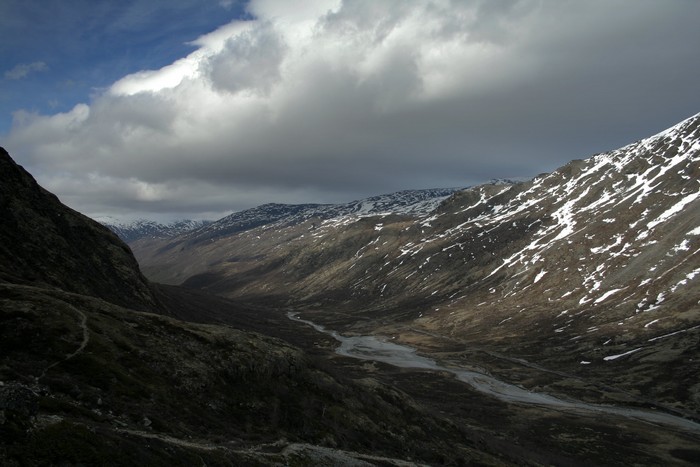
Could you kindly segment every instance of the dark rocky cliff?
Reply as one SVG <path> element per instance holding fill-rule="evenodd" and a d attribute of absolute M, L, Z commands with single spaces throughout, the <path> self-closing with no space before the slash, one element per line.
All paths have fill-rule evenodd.
<path fill-rule="evenodd" d="M 158 307 L 157 300 L 148 282 L 142 275 L 129 247 L 107 228 L 62 204 L 57 197 L 39 186 L 31 175 L 14 162 L 5 149 L 0 147 L 0 280 L 12 283 L 56 287 L 68 291 L 97 297 L 115 304 L 139 310 L 155 311 Z"/>

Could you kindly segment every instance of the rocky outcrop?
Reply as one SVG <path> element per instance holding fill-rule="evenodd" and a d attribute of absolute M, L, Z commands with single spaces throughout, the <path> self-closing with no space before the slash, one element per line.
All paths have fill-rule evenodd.
<path fill-rule="evenodd" d="M 50 286 L 73 292 L 94 296 L 116 304 L 140 310 L 157 310 L 158 304 L 147 280 L 143 277 L 129 247 L 107 228 L 62 204 L 57 197 L 39 186 L 32 176 L 14 162 L 6 151 L 0 147 L 0 246 L 0 279 L 7 282 Z"/>

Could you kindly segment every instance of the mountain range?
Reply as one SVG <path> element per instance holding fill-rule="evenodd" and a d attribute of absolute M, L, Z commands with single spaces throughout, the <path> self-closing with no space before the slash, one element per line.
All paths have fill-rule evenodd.
<path fill-rule="evenodd" d="M 339 205 L 264 205 L 181 231 L 130 237 L 128 249 L 109 230 L 63 206 L 4 155 L 2 245 L 3 353 L 0 400 L 7 437 L 0 460 L 15 463 L 28 449 L 38 463 L 56 457 L 81 464 L 115 452 L 120 445 L 135 446 L 125 463 L 143 459 L 161 462 L 204 456 L 212 464 L 303 465 L 513 465 L 692 465 L 700 461 L 700 354 L 700 113 L 656 135 L 524 181 L 499 181 L 465 189 L 407 191 Z M 71 440 L 69 452 L 50 444 L 57 437 Z M 148 448 L 147 441 L 169 450 Z"/>
<path fill-rule="evenodd" d="M 458 189 L 440 189 L 410 190 L 340 204 L 311 204 L 291 205 L 272 203 L 234 213 L 215 222 L 209 221 L 181 220 L 168 223 L 160 223 L 145 219 L 125 222 L 112 217 L 100 217 L 95 219 L 118 235 L 124 242 L 131 243 L 141 239 L 165 239 L 200 230 L 206 235 L 216 236 L 248 230 L 252 228 L 277 222 L 288 224 L 299 223 L 312 218 L 327 219 L 354 214 L 359 215 L 375 215 L 383 213 L 396 212 L 421 214 L 429 212 L 436 208 L 439 203 Z"/>
<path fill-rule="evenodd" d="M 162 223 L 151 220 L 143 219 L 139 219 L 132 221 L 122 221 L 113 217 L 103 216 L 94 219 L 115 233 L 119 238 L 128 243 L 144 238 L 149 238 L 153 239 L 162 238 L 170 238 L 208 225 L 210 221 L 193 220 L 185 219 L 166 223 Z"/>

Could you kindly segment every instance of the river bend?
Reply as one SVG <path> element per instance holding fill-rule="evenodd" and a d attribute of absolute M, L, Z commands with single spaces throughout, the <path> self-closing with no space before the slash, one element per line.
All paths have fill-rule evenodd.
<path fill-rule="evenodd" d="M 289 312 L 287 315 L 290 319 L 307 324 L 318 331 L 331 336 L 340 343 L 335 352 L 340 355 L 365 360 L 377 361 L 403 368 L 414 368 L 452 373 L 456 378 L 478 391 L 506 402 L 555 408 L 571 412 L 579 412 L 599 413 L 639 420 L 649 423 L 671 426 L 695 433 L 700 433 L 700 424 L 688 419 L 662 412 L 617 406 L 594 404 L 568 399 L 564 399 L 542 393 L 535 392 L 500 380 L 492 376 L 465 369 L 443 366 L 434 360 L 417 354 L 416 349 L 384 340 L 375 336 L 344 336 L 311 321 L 300 318 L 297 313 Z"/>

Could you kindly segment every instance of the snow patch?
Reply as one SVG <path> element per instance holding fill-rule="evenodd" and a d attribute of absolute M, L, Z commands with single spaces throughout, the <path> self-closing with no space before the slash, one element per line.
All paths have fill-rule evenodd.
<path fill-rule="evenodd" d="M 594 304 L 597 304 L 607 299 L 607 298 L 620 291 L 626 289 L 626 287 L 622 288 L 616 289 L 612 289 L 606 292 L 600 297 L 594 301 Z"/>
<path fill-rule="evenodd" d="M 673 206 L 660 215 L 656 220 L 647 223 L 647 228 L 652 229 L 658 225 L 664 222 L 676 214 L 683 210 L 686 205 L 696 200 L 700 195 L 700 191 L 696 192 L 688 195 L 683 198 Z"/>
<path fill-rule="evenodd" d="M 673 249 L 674 253 L 677 253 L 681 251 L 688 251 L 690 248 L 688 241 L 684 239 L 680 244 L 674 246 Z"/>
<path fill-rule="evenodd" d="M 534 283 L 538 283 L 542 278 L 546 273 L 547 275 L 547 271 L 543 270 L 544 271 L 540 271 L 536 276 L 533 282 Z"/>
<path fill-rule="evenodd" d="M 642 350 L 642 347 L 635 349 L 624 353 L 615 355 L 607 356 L 602 359 L 605 361 L 611 361 L 634 353 L 640 350 Z"/>

